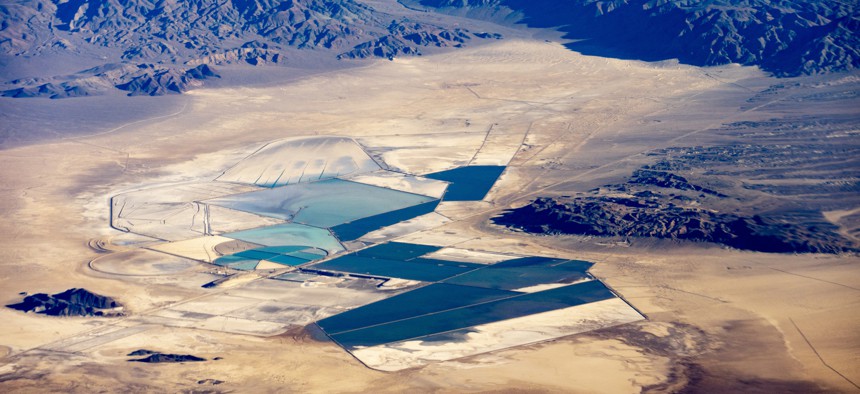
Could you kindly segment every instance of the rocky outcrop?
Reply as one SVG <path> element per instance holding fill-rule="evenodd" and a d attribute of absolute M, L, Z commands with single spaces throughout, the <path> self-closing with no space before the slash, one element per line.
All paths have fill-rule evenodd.
<path fill-rule="evenodd" d="M 516 14 L 520 22 L 532 27 L 555 28 L 567 33 L 566 38 L 579 40 L 567 46 L 583 53 L 610 57 L 631 58 L 650 61 L 676 58 L 683 63 L 706 66 L 734 63 L 760 66 L 778 76 L 791 76 L 852 70 L 860 67 L 860 9 L 857 2 L 815 2 L 796 0 L 689 1 L 685 0 L 654 1 L 648 0 L 567 1 L 562 3 L 550 0 L 400 0 L 406 3 L 415 3 L 441 10 L 478 9 L 493 10 L 484 14 L 473 12 L 468 15 L 495 15 L 501 12 Z"/>
<path fill-rule="evenodd" d="M 174 363 L 207 361 L 206 359 L 191 355 L 171 354 L 167 354 L 155 351 L 143 349 L 139 349 L 128 354 L 127 356 L 147 356 L 143 358 L 128 360 L 132 362 L 155 363 Z M 212 384 L 218 384 L 217 382 Z"/>
<path fill-rule="evenodd" d="M 702 186 L 692 184 L 685 178 L 671 172 L 665 171 L 658 171 L 646 168 L 634 171 L 632 176 L 628 182 L 632 184 L 662 187 L 660 188 L 674 189 L 684 191 L 696 191 L 720 197 L 727 197 L 726 195 Z"/>
<path fill-rule="evenodd" d="M 139 67 L 143 72 L 132 76 L 129 81 L 115 85 L 118 89 L 129 91 L 129 95 L 147 95 L 154 96 L 175 93 L 181 93 L 192 87 L 200 85 L 200 81 L 210 78 L 219 78 L 212 68 L 205 64 L 184 71 L 180 71 L 175 69 L 161 68 L 150 66 Z M 128 74 L 123 79 L 129 79 Z"/>
<path fill-rule="evenodd" d="M 351 59 L 366 58 L 370 57 L 385 58 L 392 60 L 396 57 L 403 55 L 421 55 L 420 50 L 406 43 L 391 36 L 386 36 L 373 40 L 358 45 L 351 50 L 338 55 L 339 59 L 347 58 Z"/>
<path fill-rule="evenodd" d="M 385 58 L 391 60 L 398 56 L 422 55 L 420 47 L 462 47 L 465 43 L 474 38 L 487 39 L 501 39 L 502 35 L 495 33 L 478 32 L 474 33 L 462 28 L 448 29 L 436 25 L 419 23 L 407 20 L 391 21 L 387 28 L 388 34 L 376 39 L 357 45 L 351 50 L 338 55 L 339 59 L 346 58 L 352 59 L 372 57 Z"/>
<path fill-rule="evenodd" d="M 783 253 L 856 253 L 860 248 L 860 215 L 855 213 L 860 183 L 857 163 L 860 151 L 855 134 L 857 122 L 850 105 L 840 107 L 833 105 L 832 97 L 842 97 L 856 88 L 854 78 L 838 78 L 832 86 L 795 84 L 791 86 L 776 85 L 761 91 L 768 101 L 774 95 L 787 96 L 812 108 L 818 106 L 831 110 L 820 116 L 807 114 L 762 120 L 729 123 L 713 129 L 711 136 L 723 142 L 712 145 L 669 147 L 646 152 L 641 157 L 649 163 L 638 166 L 625 180 L 568 196 L 542 197 L 493 218 L 494 223 L 531 233 L 544 234 L 572 234 L 603 237 L 613 237 L 632 240 L 651 238 L 715 243 L 739 249 Z M 750 105 L 757 105 L 757 96 L 750 100 Z"/>
<path fill-rule="evenodd" d="M 71 75 L 53 78 L 53 82 L 42 83 L 43 79 L 31 79 L 26 81 L 16 80 L 10 83 L 24 86 L 0 91 L 0 96 L 17 98 L 28 97 L 45 97 L 53 99 L 97 95 L 102 93 L 105 89 L 116 88 L 128 92 L 128 96 L 139 95 L 158 96 L 168 94 L 178 94 L 200 85 L 207 79 L 220 77 L 213 68 L 205 64 L 186 69 L 182 69 L 153 64 L 110 64 Z"/>
<path fill-rule="evenodd" d="M 836 233 L 836 228 L 821 217 L 817 226 L 792 224 L 759 216 L 745 217 L 732 214 L 717 213 L 701 209 L 690 209 L 643 196 L 634 198 L 591 197 L 569 198 L 539 198 L 525 206 L 508 211 L 492 219 L 494 223 L 532 233 L 543 234 L 572 234 L 594 236 L 633 237 L 683 240 L 716 243 L 739 249 L 776 253 L 836 253 L 856 251 L 850 244 Z"/>
<path fill-rule="evenodd" d="M 54 316 L 117 316 L 122 315 L 120 303 L 111 298 L 93 293 L 81 288 L 72 288 L 63 292 L 52 295 L 41 293 L 26 296 L 21 303 L 6 305 L 10 308 L 26 312 L 32 312 Z"/>
<path fill-rule="evenodd" d="M 205 65 L 218 65 L 242 63 L 246 63 L 254 66 L 272 64 L 281 64 L 287 57 L 279 51 L 270 48 L 268 44 L 255 41 L 251 41 L 242 45 L 242 47 L 204 56 L 200 58 L 190 60 L 184 63 L 192 66 Z"/>

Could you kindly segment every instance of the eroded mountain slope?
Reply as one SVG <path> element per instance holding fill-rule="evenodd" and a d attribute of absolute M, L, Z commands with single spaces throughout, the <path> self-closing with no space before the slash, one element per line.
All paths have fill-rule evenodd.
<path fill-rule="evenodd" d="M 3 22 L 0 28 L 0 63 L 4 64 L 2 95 L 9 97 L 45 97 L 58 98 L 93 95 L 111 91 L 115 87 L 135 95 L 158 95 L 182 92 L 218 75 L 210 66 L 233 64 L 259 65 L 288 63 L 291 59 L 308 57 L 309 52 L 320 52 L 325 59 L 378 57 L 391 59 L 405 55 L 420 55 L 429 47 L 459 47 L 474 39 L 501 38 L 499 34 L 480 32 L 380 12 L 358 1 L 288 0 L 237 0 L 222 2 L 211 0 L 174 1 L 118 0 L 97 0 L 45 1 L 29 0 L 0 6 Z M 46 62 L 66 61 L 73 58 L 65 72 L 52 72 L 57 66 L 45 66 Z M 80 63 L 89 64 L 84 68 L 73 68 Z"/>
<path fill-rule="evenodd" d="M 850 70 L 860 68 L 860 13 L 856 2 L 842 1 L 823 2 L 790 0 L 715 0 L 701 1 L 679 0 L 662 1 L 648 0 L 611 0 L 605 1 L 583 0 L 560 2 L 547 0 L 400 0 L 405 3 L 421 5 L 446 12 L 466 14 L 473 17 L 495 19 L 515 19 L 532 27 L 555 28 L 567 33 L 565 38 L 577 40 L 567 45 L 572 49 L 588 54 L 603 56 L 640 59 L 648 61 L 678 58 L 681 63 L 704 66 L 738 63 L 746 65 L 758 65 L 778 76 L 792 76 Z"/>

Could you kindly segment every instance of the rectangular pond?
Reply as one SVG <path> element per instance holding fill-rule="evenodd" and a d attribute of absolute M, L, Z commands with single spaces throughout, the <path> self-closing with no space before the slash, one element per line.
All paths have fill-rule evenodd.
<path fill-rule="evenodd" d="M 446 280 L 446 283 L 461 285 L 511 290 L 543 284 L 556 283 L 567 283 L 588 278 L 587 270 L 594 264 L 585 261 L 553 259 L 538 257 L 529 257 L 527 258 L 508 260 Z"/>
<path fill-rule="evenodd" d="M 444 201 L 481 201 L 491 189 L 500 175 L 504 172 L 506 166 L 468 166 L 456 168 L 449 170 L 424 175 L 424 177 L 439 180 L 446 181 L 450 183 L 446 192 L 443 198 Z"/>
<path fill-rule="evenodd" d="M 404 261 L 412 259 L 441 249 L 443 247 L 437 246 L 397 242 L 389 242 L 387 243 L 378 245 L 358 251 L 355 254 L 362 256 Z"/>
<path fill-rule="evenodd" d="M 318 321 L 318 325 L 329 334 L 335 334 L 404 319 L 509 297 L 522 294 L 508 291 L 443 284 L 432 284 L 412 291 Z"/>
<path fill-rule="evenodd" d="M 613 298 L 615 295 L 599 281 L 594 280 L 544 291 L 524 294 L 502 299 L 394 321 L 335 334 L 329 334 L 331 338 L 342 346 L 351 349 L 374 346 L 399 341 L 418 338 L 429 335 L 530 315 Z M 412 308 L 412 305 L 401 305 L 406 308 Z"/>
<path fill-rule="evenodd" d="M 479 268 L 481 265 L 466 263 L 437 260 L 417 259 L 406 261 L 391 260 L 382 258 L 370 257 L 359 254 L 351 254 L 308 267 L 314 269 L 336 271 L 363 275 L 433 282 L 459 275 Z"/>

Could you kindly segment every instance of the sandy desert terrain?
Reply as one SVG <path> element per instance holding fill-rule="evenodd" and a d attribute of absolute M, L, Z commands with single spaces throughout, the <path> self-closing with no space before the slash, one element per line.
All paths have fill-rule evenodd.
<path fill-rule="evenodd" d="M 196 89 L 181 97 L 183 111 L 88 136 L 52 140 L 0 151 L 0 258 L 0 300 L 7 304 L 20 300 L 19 292 L 58 292 L 75 286 L 118 298 L 126 307 L 126 318 L 55 318 L 2 308 L 0 318 L 0 391 L 9 392 L 223 392 L 742 392 L 857 392 L 860 379 L 860 259 L 852 255 L 783 255 L 736 251 L 709 245 L 662 242 L 607 243 L 597 238 L 530 236 L 489 224 L 488 218 L 539 195 L 568 195 L 619 179 L 649 159 L 645 152 L 671 146 L 708 145 L 712 129 L 729 122 L 764 120 L 803 110 L 803 105 L 784 106 L 779 97 L 750 106 L 747 100 L 774 85 L 797 81 L 772 79 L 754 68 L 732 66 L 700 68 L 668 62 L 649 63 L 584 56 L 544 39 L 511 39 L 437 55 L 377 62 L 271 86 Z M 140 265 L 132 275 L 111 273 L 122 261 L 94 266 L 89 263 L 110 253 L 127 252 L 152 240 L 110 229 L 109 197 L 144 186 L 212 179 L 266 143 L 290 136 L 332 135 L 353 137 L 389 166 L 420 174 L 472 163 L 511 163 L 484 203 L 470 205 L 450 203 L 437 211 L 448 218 L 403 239 L 455 239 L 458 248 L 577 258 L 597 263 L 590 271 L 648 318 L 644 321 L 397 372 L 382 372 L 367 368 L 336 345 L 298 329 L 274 336 L 245 335 L 218 330 L 134 323 L 136 316 L 188 303 L 209 293 L 199 285 L 212 279 L 211 266 L 171 261 L 166 257 L 129 256 L 128 261 L 165 258 L 166 273 Z M 179 364 L 131 364 L 125 355 L 139 347 L 199 356 L 211 361 Z M 854 75 L 841 82 L 857 84 Z"/>

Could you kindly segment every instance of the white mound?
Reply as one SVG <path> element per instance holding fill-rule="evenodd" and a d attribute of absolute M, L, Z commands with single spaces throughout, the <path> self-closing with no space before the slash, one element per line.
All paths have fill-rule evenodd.
<path fill-rule="evenodd" d="M 360 174 L 346 179 L 355 182 L 367 184 L 380 187 L 438 198 L 443 196 L 448 184 L 447 182 L 437 180 L 428 178 L 420 177 L 389 171 L 380 171 L 370 174 Z"/>
<path fill-rule="evenodd" d="M 268 144 L 223 173 L 217 180 L 220 181 L 253 184 L 266 187 L 273 187 L 332 178 L 344 175 L 365 173 L 380 170 L 379 166 L 353 139 L 345 137 L 329 137 L 313 137 L 293 138 Z"/>

